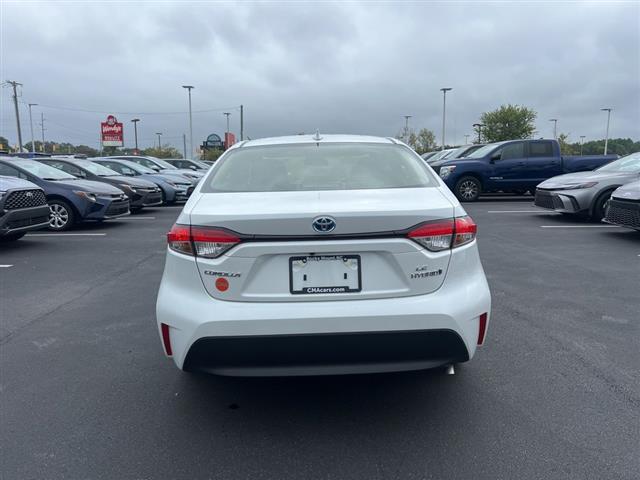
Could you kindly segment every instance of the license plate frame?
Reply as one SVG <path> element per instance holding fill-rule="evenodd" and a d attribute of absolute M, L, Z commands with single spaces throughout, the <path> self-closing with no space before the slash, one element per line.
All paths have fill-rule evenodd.
<path fill-rule="evenodd" d="M 362 291 L 362 267 L 361 256 L 357 254 L 337 254 L 335 255 L 304 255 L 294 256 L 289 258 L 289 290 L 292 295 L 314 295 L 325 294 L 332 295 L 350 293 L 357 293 Z M 339 259 L 344 260 L 355 260 L 356 264 L 355 272 L 357 275 L 357 282 L 355 287 L 347 285 L 312 285 L 298 289 L 294 289 L 294 262 L 302 261 L 307 262 L 311 261 L 319 263 L 325 261 L 335 261 Z"/>

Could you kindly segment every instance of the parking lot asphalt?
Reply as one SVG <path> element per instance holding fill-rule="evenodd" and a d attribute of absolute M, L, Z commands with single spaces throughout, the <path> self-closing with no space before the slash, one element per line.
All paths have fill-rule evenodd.
<path fill-rule="evenodd" d="M 164 264 L 165 234 L 181 209 L 160 207 L 125 219 L 75 229 L 69 235 L 38 232 L 0 249 L 0 412 L 1 478 L 6 479 L 317 479 L 516 479 L 638 479 L 640 425 L 639 336 L 640 308 L 640 232 L 538 212 L 529 196 L 515 199 L 497 197 L 464 207 L 478 223 L 480 252 L 493 295 L 493 311 L 488 340 L 471 362 L 457 366 L 455 376 L 433 371 L 363 376 L 248 379 L 181 373 L 163 355 L 154 319 L 155 299 Z"/>

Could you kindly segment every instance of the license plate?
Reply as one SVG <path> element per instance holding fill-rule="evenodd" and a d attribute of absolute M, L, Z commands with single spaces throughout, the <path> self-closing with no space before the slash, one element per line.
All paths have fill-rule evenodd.
<path fill-rule="evenodd" d="M 289 261 L 290 271 L 290 293 L 295 294 L 332 294 L 361 292 L 361 260 L 359 255 L 315 255 L 313 256 L 304 256 L 290 257 Z"/>

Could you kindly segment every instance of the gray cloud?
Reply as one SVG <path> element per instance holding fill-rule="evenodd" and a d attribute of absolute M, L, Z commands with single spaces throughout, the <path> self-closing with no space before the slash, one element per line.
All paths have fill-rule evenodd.
<path fill-rule="evenodd" d="M 155 140 L 154 132 L 162 131 L 166 140 L 178 147 L 188 128 L 187 115 L 145 115 L 138 112 L 180 112 L 186 110 L 186 92 L 179 86 L 192 83 L 194 111 L 245 105 L 247 134 L 256 137 L 314 131 L 394 135 L 403 125 L 402 114 L 413 114 L 412 125 L 440 131 L 442 85 L 455 88 L 448 97 L 448 140 L 461 143 L 480 113 L 506 103 L 524 104 L 538 110 L 538 134 L 551 136 L 550 117 L 559 118 L 558 128 L 576 140 L 579 135 L 601 139 L 606 121 L 600 107 L 613 107 L 611 135 L 640 138 L 640 3 L 417 3 L 284 3 L 262 4 L 214 3 L 122 3 L 84 4 L 59 2 L 29 4 L 1 3 L 1 78 L 23 82 L 22 101 L 47 105 L 91 110 L 140 113 L 140 136 L 146 146 Z M 101 114 L 44 108 L 49 138 L 96 145 Z M 210 132 L 224 132 L 223 110 L 194 114 L 194 139 L 199 142 Z M 15 122 L 8 89 L 3 88 L 0 135 L 16 140 Z M 24 141 L 29 139 L 27 109 L 21 106 Z M 233 130 L 238 131 L 238 110 L 232 110 Z M 126 122 L 133 115 L 119 115 Z"/>

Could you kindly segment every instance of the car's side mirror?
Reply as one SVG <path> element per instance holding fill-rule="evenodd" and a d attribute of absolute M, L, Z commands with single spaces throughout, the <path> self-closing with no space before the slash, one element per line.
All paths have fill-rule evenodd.
<path fill-rule="evenodd" d="M 491 155 L 490 159 L 491 163 L 495 163 L 496 160 L 500 160 L 501 158 L 501 152 L 495 152 Z"/>

